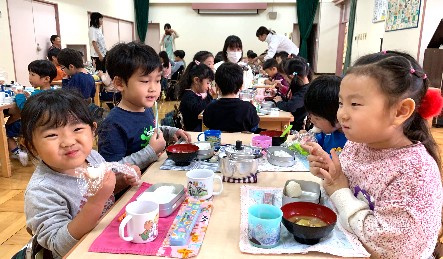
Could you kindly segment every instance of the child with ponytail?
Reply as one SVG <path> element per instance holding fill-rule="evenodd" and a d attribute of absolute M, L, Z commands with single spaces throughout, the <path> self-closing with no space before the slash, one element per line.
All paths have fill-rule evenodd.
<path fill-rule="evenodd" d="M 202 131 L 202 121 L 197 117 L 215 97 L 216 99 L 216 94 L 214 91 L 210 91 L 212 81 L 214 80 L 214 73 L 212 69 L 203 63 L 197 60 L 193 60 L 188 66 L 179 83 L 180 91 L 179 95 L 181 100 L 179 109 L 182 114 L 184 127 L 188 131 Z"/>
<path fill-rule="evenodd" d="M 441 163 L 438 148 L 431 134 L 426 120 L 440 113 L 442 106 L 442 98 L 439 90 L 430 88 L 427 76 L 417 62 L 408 54 L 389 51 L 364 56 L 357 60 L 353 67 L 349 69 L 340 86 L 337 118 L 348 141 L 339 157 L 331 150 L 332 159 L 317 143 L 309 143 L 303 147 L 310 151 L 309 160 L 311 173 L 324 179 L 323 186 L 337 209 L 340 222 L 344 228 L 355 234 L 371 254 L 371 258 L 430 258 L 434 249 L 441 224 L 441 216 L 443 201 L 443 194 L 440 173 Z"/>

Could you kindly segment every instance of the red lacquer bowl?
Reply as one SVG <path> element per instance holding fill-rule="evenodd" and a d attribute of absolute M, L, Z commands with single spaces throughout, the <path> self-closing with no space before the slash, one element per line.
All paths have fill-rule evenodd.
<path fill-rule="evenodd" d="M 171 145 L 166 148 L 166 152 L 169 158 L 174 161 L 177 166 L 184 166 L 188 165 L 196 158 L 198 150 L 199 150 L 198 146 L 191 144 L 174 144 L 176 145 Z"/>
<path fill-rule="evenodd" d="M 337 216 L 334 211 L 325 206 L 313 203 L 307 202 L 294 202 L 283 205 L 285 206 L 280 207 L 283 212 L 282 222 L 288 231 L 293 234 L 295 240 L 300 243 L 310 245 L 317 244 L 321 238 L 328 236 L 333 229 L 335 225 L 337 220 Z M 298 225 L 288 220 L 295 216 L 309 216 L 318 218 L 325 222 L 328 225 L 321 227 L 313 227 Z"/>

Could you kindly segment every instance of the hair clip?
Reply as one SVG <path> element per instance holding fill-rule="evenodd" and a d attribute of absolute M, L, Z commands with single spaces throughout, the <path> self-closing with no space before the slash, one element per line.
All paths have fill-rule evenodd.
<path fill-rule="evenodd" d="M 296 72 L 293 72 L 292 75 L 295 76 L 299 73 Z"/>
<path fill-rule="evenodd" d="M 411 68 L 410 71 L 411 74 L 414 74 L 416 72 L 414 68 Z"/>
<path fill-rule="evenodd" d="M 194 62 L 196 65 L 200 65 L 200 62 L 198 60 L 194 60 Z"/>
<path fill-rule="evenodd" d="M 422 80 L 427 79 L 427 74 L 424 74 L 422 78 L 424 79 Z"/>
<path fill-rule="evenodd" d="M 386 49 L 385 51 L 384 49 L 382 52 L 383 55 L 386 55 L 387 53 Z"/>

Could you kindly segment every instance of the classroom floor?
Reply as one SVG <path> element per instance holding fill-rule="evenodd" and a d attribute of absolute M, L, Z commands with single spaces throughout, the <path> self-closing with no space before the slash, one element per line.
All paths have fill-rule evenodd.
<path fill-rule="evenodd" d="M 12 178 L 4 178 L 0 177 L 0 258 L 9 258 L 22 248 L 31 238 L 27 232 L 24 212 L 24 192 L 34 169 L 33 164 L 23 168 L 17 160 L 12 160 Z M 432 128 L 432 133 L 440 148 L 440 152 L 443 158 L 443 128 Z M 163 118 L 166 113 L 174 109 L 174 105 L 179 102 L 163 102 L 159 107 L 159 117 Z"/>

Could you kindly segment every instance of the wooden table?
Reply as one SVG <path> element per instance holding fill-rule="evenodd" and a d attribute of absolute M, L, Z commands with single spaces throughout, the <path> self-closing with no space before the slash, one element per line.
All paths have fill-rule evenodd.
<path fill-rule="evenodd" d="M 95 93 L 94 100 L 94 104 L 96 104 L 98 106 L 102 105 L 100 103 L 99 93 L 100 94 L 102 84 L 103 84 L 100 80 L 99 82 L 95 82 L 96 91 Z M 60 80 L 56 81 L 52 81 L 51 85 L 57 85 L 62 86 L 62 81 Z"/>
<path fill-rule="evenodd" d="M 269 88 L 273 88 L 276 86 L 272 84 L 267 85 L 269 84 L 262 84 L 260 85 L 253 85 L 249 88 L 267 88 L 265 89 Z"/>
<path fill-rule="evenodd" d="M 207 231 L 201 249 L 197 258 L 208 259 L 217 259 L 226 258 L 230 259 L 243 258 L 264 258 L 268 259 L 277 258 L 286 258 L 289 256 L 292 258 L 339 258 L 326 254 L 311 252 L 304 255 L 300 254 L 286 255 L 255 255 L 242 253 L 239 248 L 240 232 L 240 187 L 244 184 L 230 183 L 224 183 L 224 189 L 222 194 L 214 198 L 214 209 L 212 213 Z M 90 245 L 136 192 L 137 188 L 134 187 L 127 192 L 114 206 L 92 231 L 83 238 L 70 252 L 66 258 L 86 258 L 90 259 L 99 258 L 141 258 L 140 256 L 125 254 L 118 254 L 96 253 L 88 252 Z M 142 180 L 151 184 L 164 182 L 169 183 L 174 183 L 186 185 L 186 178 L 185 171 L 174 171 L 160 170 L 159 168 L 167 157 L 164 153 L 159 160 L 150 166 L 142 177 Z M 319 181 L 319 178 L 315 177 L 308 172 L 261 172 L 258 176 L 258 183 L 250 185 L 268 187 L 283 187 L 287 179 L 298 179 L 315 181 Z M 235 143 L 235 140 L 242 140 L 244 144 L 249 144 L 254 134 L 228 133 L 222 133 L 222 143 Z M 196 140 L 197 133 L 191 133 L 193 140 Z M 164 258 L 160 257 L 150 256 L 145 258 Z M 213 188 L 218 189 L 218 185 Z"/>
<path fill-rule="evenodd" d="M 0 151 L 1 174 L 0 176 L 3 177 L 11 177 L 11 164 L 10 160 L 8 147 L 7 140 L 5 125 L 5 118 L 3 112 L 3 110 L 11 108 L 16 104 L 12 103 L 10 104 L 4 104 L 0 105 L 0 118 L 1 126 L 0 139 L 0 143 L 2 143 L 2 147 Z"/>
<path fill-rule="evenodd" d="M 273 130 L 284 131 L 286 128 L 294 119 L 293 115 L 289 112 L 281 111 L 280 110 L 278 116 L 268 115 L 258 116 L 260 117 L 259 128 L 265 129 L 268 130 Z M 203 120 L 203 112 L 199 114 L 198 119 L 202 119 L 202 127 L 203 131 L 207 129 L 209 129 L 204 125 Z"/>

